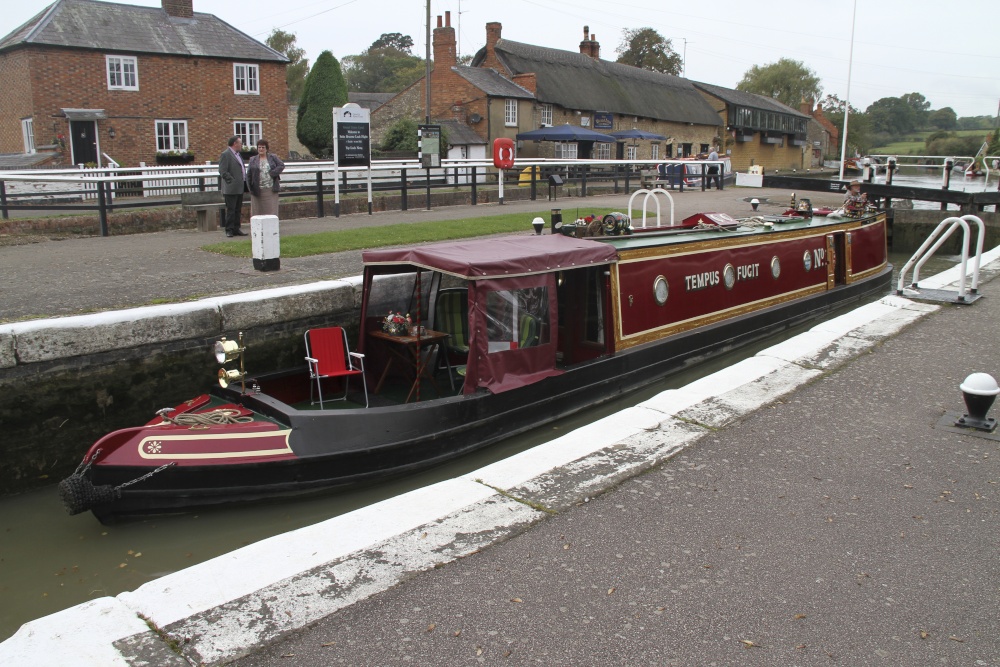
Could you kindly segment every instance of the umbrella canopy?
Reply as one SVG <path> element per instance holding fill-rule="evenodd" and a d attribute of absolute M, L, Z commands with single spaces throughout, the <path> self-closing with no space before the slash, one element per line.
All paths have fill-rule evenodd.
<path fill-rule="evenodd" d="M 633 129 L 615 132 L 610 134 L 618 140 L 627 139 L 658 140 L 666 140 L 665 136 L 633 128 Z"/>
<path fill-rule="evenodd" d="M 618 140 L 614 137 L 581 127 L 566 124 L 550 127 L 546 127 L 516 134 L 516 139 L 521 140 L 550 141 L 584 141 L 608 143 L 612 143 Z"/>

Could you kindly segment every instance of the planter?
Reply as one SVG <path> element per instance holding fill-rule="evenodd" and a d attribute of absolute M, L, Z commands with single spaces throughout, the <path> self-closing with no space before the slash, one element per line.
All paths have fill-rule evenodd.
<path fill-rule="evenodd" d="M 175 155 L 163 154 L 157 154 L 156 159 L 156 163 L 160 165 L 176 165 L 193 163 L 195 155 L 191 154 Z"/>

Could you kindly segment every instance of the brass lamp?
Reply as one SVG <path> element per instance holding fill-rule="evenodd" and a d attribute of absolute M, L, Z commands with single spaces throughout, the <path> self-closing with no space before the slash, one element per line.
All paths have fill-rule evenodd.
<path fill-rule="evenodd" d="M 224 337 L 214 343 L 214 354 L 218 363 L 227 364 L 239 358 L 239 370 L 220 368 L 218 372 L 218 382 L 222 388 L 226 388 L 235 381 L 240 381 L 242 394 L 246 394 L 244 358 L 245 347 L 243 343 L 243 332 L 239 332 L 237 341 L 229 340 Z"/>

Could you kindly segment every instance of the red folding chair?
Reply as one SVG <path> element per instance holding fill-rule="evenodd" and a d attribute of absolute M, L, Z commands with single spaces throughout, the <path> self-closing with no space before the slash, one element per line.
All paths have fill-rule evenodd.
<path fill-rule="evenodd" d="M 346 332 L 342 327 L 329 327 L 305 331 L 305 341 L 310 377 L 310 402 L 314 404 L 313 380 L 319 396 L 319 404 L 323 409 L 322 380 L 329 378 L 344 378 L 344 395 L 336 400 L 347 400 L 349 378 L 360 375 L 363 382 L 366 409 L 369 406 L 364 368 L 364 354 L 349 351 Z"/>

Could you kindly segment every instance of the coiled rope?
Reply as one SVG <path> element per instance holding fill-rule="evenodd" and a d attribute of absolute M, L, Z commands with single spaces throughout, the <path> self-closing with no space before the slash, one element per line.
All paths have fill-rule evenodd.
<path fill-rule="evenodd" d="M 182 413 L 171 417 L 167 415 L 174 410 L 171 408 L 163 408 L 156 413 L 167 422 L 181 426 L 219 426 L 228 424 L 249 423 L 253 421 L 253 416 L 240 416 L 240 411 L 235 409 L 223 408 L 201 413 Z"/>

